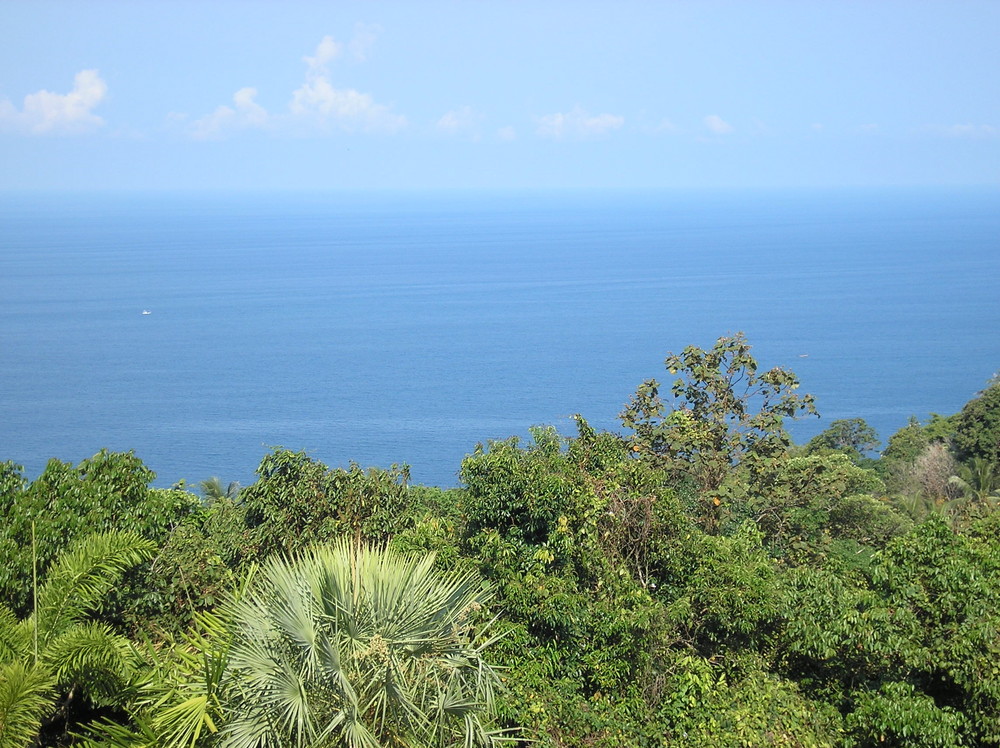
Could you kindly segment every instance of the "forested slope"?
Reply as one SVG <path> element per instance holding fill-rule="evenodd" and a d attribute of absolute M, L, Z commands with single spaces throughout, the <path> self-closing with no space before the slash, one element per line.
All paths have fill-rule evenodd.
<path fill-rule="evenodd" d="M 54 461 L 30 483 L 13 463 L 0 468 L 0 746 L 290 746 L 461 745 L 532 741 L 551 746 L 998 745 L 1000 737 L 1000 384 L 992 382 L 956 415 L 911 423 L 890 437 L 884 449 L 862 418 L 834 422 L 806 445 L 792 445 L 782 425 L 786 418 L 813 416 L 817 406 L 789 370 L 761 370 L 744 337 L 737 335 L 666 357 L 670 382 L 645 381 L 622 412 L 623 433 L 596 432 L 581 415 L 573 438 L 539 426 L 526 444 L 514 439 L 476 446 L 461 465 L 461 489 L 409 486 L 406 469 L 329 468 L 302 452 L 276 449 L 263 457 L 253 485 L 151 488 L 152 474 L 135 455 L 101 452 L 76 466 Z"/>

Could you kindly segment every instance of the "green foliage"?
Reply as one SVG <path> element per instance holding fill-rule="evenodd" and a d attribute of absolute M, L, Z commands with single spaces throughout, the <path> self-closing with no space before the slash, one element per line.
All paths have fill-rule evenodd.
<path fill-rule="evenodd" d="M 244 507 L 248 546 L 245 551 L 248 560 L 262 559 L 273 553 L 295 553 L 319 542 L 327 542 L 346 534 L 356 542 L 367 541 L 383 542 L 404 527 L 410 519 L 410 495 L 406 488 L 407 472 L 405 468 L 363 470 L 353 463 L 348 469 L 331 469 L 307 456 L 304 452 L 293 452 L 278 448 L 264 458 L 257 469 L 258 481 L 240 491 L 239 500 Z"/>
<path fill-rule="evenodd" d="M 228 484 L 224 484 L 218 476 L 214 476 L 201 482 L 199 487 L 206 502 L 210 504 L 223 499 L 235 500 L 242 488 L 239 482 L 233 481 Z"/>
<path fill-rule="evenodd" d="M 176 635 L 193 623 L 197 614 L 212 608 L 222 600 L 235 579 L 235 572 L 223 557 L 225 550 L 219 538 L 206 529 L 208 515 L 212 509 L 202 513 L 201 521 L 190 521 L 176 528 L 161 548 L 150 567 L 151 585 L 151 596 L 155 596 L 159 611 L 155 618 L 147 619 L 146 630 L 155 630 L 159 635 L 170 634 Z"/>
<path fill-rule="evenodd" d="M 27 483 L 23 475 L 23 467 L 11 461 L 0 462 L 0 507 L 7 517 L 8 508 L 12 505 L 19 493 L 23 490 Z"/>
<path fill-rule="evenodd" d="M 233 638 L 225 684 L 227 719 L 220 736 L 222 746 L 267 745 L 344 745 L 376 747 L 382 745 L 492 745 L 504 737 L 489 726 L 498 678 L 482 655 L 492 640 L 485 638 L 483 608 L 490 596 L 474 574 L 436 574 L 432 556 L 402 556 L 388 550 L 342 543 L 316 548 L 295 561 L 277 557 L 266 564 L 251 589 L 233 604 Z"/>
<path fill-rule="evenodd" d="M 4 728 L 3 739 L 13 735 L 11 745 L 27 745 L 23 735 L 37 736 L 44 720 L 52 721 L 57 696 L 61 715 L 67 714 L 81 694 L 96 704 L 111 704 L 117 701 L 134 671 L 136 656 L 131 644 L 104 624 L 88 622 L 86 618 L 115 585 L 126 569 L 148 558 L 152 553 L 151 544 L 134 534 L 110 533 L 90 536 L 78 542 L 52 565 L 35 597 L 31 615 L 18 622 L 10 609 L 0 608 L 0 684 L 0 723 Z"/>
<path fill-rule="evenodd" d="M 648 380 L 641 385 L 621 415 L 622 423 L 633 432 L 631 441 L 634 452 L 653 458 L 672 470 L 692 476 L 703 493 L 703 523 L 710 529 L 718 529 L 719 490 L 737 467 L 746 470 L 746 482 L 753 486 L 765 485 L 788 449 L 790 440 L 782 425 L 783 419 L 805 413 L 816 414 L 812 396 L 794 394 L 800 383 L 792 372 L 778 367 L 761 372 L 743 333 L 731 336 L 719 338 L 709 351 L 690 345 L 679 355 L 669 354 L 665 362 L 667 370 L 678 377 L 671 387 L 672 402 L 667 403 L 660 397 L 660 384 L 655 380 Z"/>
<path fill-rule="evenodd" d="M 462 511 L 465 491 L 458 489 L 445 489 L 423 486 L 410 486 L 409 491 L 413 523 L 399 532 L 391 540 L 392 547 L 403 553 L 434 553 L 438 567 L 452 569 L 462 564 L 459 552 L 460 539 L 463 533 L 465 520 Z"/>
<path fill-rule="evenodd" d="M 61 553 L 78 539 L 96 532 L 129 530 L 157 543 L 162 543 L 174 526 L 190 514 L 198 504 L 196 497 L 183 492 L 149 490 L 148 485 L 155 476 L 131 453 L 113 453 L 104 450 L 75 466 L 52 459 L 41 476 L 26 487 L 6 467 L 0 512 L 0 576 L 0 595 L 18 614 L 27 615 L 32 571 L 32 525 L 36 528 L 36 548 L 38 568 L 44 570 Z M 103 604 L 106 609 L 120 609 L 130 604 L 125 601 L 145 595 L 140 574 Z"/>
<path fill-rule="evenodd" d="M 840 715 L 828 705 L 805 698 L 793 682 L 755 669 L 732 680 L 705 660 L 682 655 L 677 659 L 665 689 L 661 710 L 674 744 L 704 748 L 758 746 L 837 746 L 842 731 Z"/>
<path fill-rule="evenodd" d="M 802 566 L 789 571 L 780 581 L 784 592 L 783 621 L 777 641 L 776 654 L 781 671 L 805 686 L 813 694 L 839 707 L 845 707 L 852 689 L 881 681 L 886 673 L 892 675 L 905 671 L 907 662 L 915 657 L 916 646 L 913 642 L 919 624 L 910 611 L 891 606 L 858 575 L 839 573 L 833 569 Z"/>
<path fill-rule="evenodd" d="M 969 744 L 964 738 L 966 724 L 962 714 L 949 707 L 939 707 L 931 697 L 916 690 L 911 684 L 898 682 L 884 684 L 878 691 L 862 693 L 859 697 L 857 708 L 846 718 L 851 740 L 850 744 L 856 746 L 884 746 L 950 748 Z"/>
<path fill-rule="evenodd" d="M 907 652 L 907 665 L 911 668 L 910 681 L 943 703 L 962 705 L 973 732 L 981 740 L 1000 743 L 1000 670 L 995 666 L 1000 652 L 1000 549 L 996 543 L 956 534 L 941 517 L 933 516 L 913 532 L 896 540 L 888 547 L 874 571 L 874 580 L 887 602 L 898 614 L 912 616 L 917 623 L 912 646 Z"/>
<path fill-rule="evenodd" d="M 537 575 L 557 570 L 576 578 L 591 579 L 602 560 L 597 551 L 597 518 L 604 507 L 575 466 L 561 450 L 561 440 L 553 429 L 533 429 L 534 442 L 522 450 L 516 438 L 490 444 L 487 449 L 480 446 L 462 462 L 461 477 L 468 487 L 465 502 L 467 543 L 475 554 L 481 553 L 500 574 Z"/>
<path fill-rule="evenodd" d="M 973 457 L 968 464 L 960 466 L 958 475 L 950 477 L 950 482 L 962 492 L 962 497 L 972 504 L 982 508 L 993 509 L 1000 501 L 1000 472 L 996 464 L 992 463 L 981 457 Z"/>
<path fill-rule="evenodd" d="M 177 638 L 169 636 L 157 646 L 146 646 L 144 650 L 145 668 L 131 690 L 127 710 L 132 724 L 127 725 L 106 721 L 94 726 L 84 742 L 85 748 L 191 748 L 208 743 L 218 733 L 224 718 L 222 690 L 232 636 L 226 609 L 221 614 L 203 613 L 197 615 L 193 626 Z"/>
<path fill-rule="evenodd" d="M 941 442 L 950 446 L 954 440 L 956 421 L 959 415 L 945 416 L 932 412 L 929 419 L 923 427 L 924 433 L 931 442 Z"/>
<path fill-rule="evenodd" d="M 915 417 L 911 417 L 907 425 L 890 436 L 886 447 L 881 456 L 881 468 L 886 476 L 890 477 L 893 466 L 900 466 L 914 463 L 919 456 L 927 448 L 931 441 L 924 429 Z"/>
<path fill-rule="evenodd" d="M 43 667 L 26 660 L 16 661 L 0 661 L 0 748 L 24 748 L 33 744 L 43 719 L 52 709 L 54 700 L 54 681 L 50 672 Z"/>
<path fill-rule="evenodd" d="M 893 494 L 908 494 L 912 496 L 921 490 L 919 479 L 914 477 L 914 467 L 918 458 L 925 453 L 932 442 L 917 419 L 911 417 L 909 423 L 891 436 L 876 467 L 885 481 L 887 490 Z"/>
<path fill-rule="evenodd" d="M 764 531 L 775 553 L 787 558 L 799 558 L 828 551 L 830 541 L 849 539 L 864 545 L 881 546 L 890 538 L 908 529 L 910 522 L 887 503 L 876 499 L 871 495 L 884 493 L 884 485 L 876 473 L 856 465 L 843 453 L 832 452 L 788 459 L 781 466 L 765 495 L 752 498 L 750 504 L 757 522 Z"/>
<path fill-rule="evenodd" d="M 880 445 L 876 431 L 861 418 L 841 419 L 833 421 L 829 427 L 809 441 L 804 448 L 805 454 L 823 454 L 831 452 L 839 452 L 848 456 L 854 464 L 861 464 L 866 458 L 866 453 L 877 450 Z"/>
<path fill-rule="evenodd" d="M 976 456 L 995 464 L 1000 464 L 1000 381 L 994 381 L 975 398 L 968 402 L 955 417 L 954 424 L 955 431 L 953 439 L 958 458 L 962 461 L 970 460 Z"/>
<path fill-rule="evenodd" d="M 731 537 L 712 536 L 694 531 L 677 543 L 664 564 L 664 583 L 658 594 L 667 604 L 667 614 L 674 623 L 683 641 L 707 657 L 735 649 L 762 646 L 771 635 L 780 616 L 782 600 L 776 582 L 776 566 L 762 545 L 762 536 L 756 528 L 747 524 Z"/>

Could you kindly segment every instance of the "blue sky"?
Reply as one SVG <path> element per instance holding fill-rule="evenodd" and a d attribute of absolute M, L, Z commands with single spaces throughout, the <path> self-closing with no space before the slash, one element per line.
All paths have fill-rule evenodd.
<path fill-rule="evenodd" d="M 1000 178 L 1000 2 L 843 0 L 783 2 L 541 2 L 186 2 L 57 2 L 10 0 L 0 3 L 0 189 L 258 189 L 621 188 L 715 188 L 914 185 L 998 185 Z"/>

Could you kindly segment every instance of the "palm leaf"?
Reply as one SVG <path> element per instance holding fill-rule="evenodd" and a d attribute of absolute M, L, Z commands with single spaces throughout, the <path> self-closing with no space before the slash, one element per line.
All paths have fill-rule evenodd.
<path fill-rule="evenodd" d="M 32 743 L 37 734 L 43 717 L 51 707 L 55 697 L 53 690 L 53 680 L 44 668 L 15 661 L 0 665 L 0 748 L 24 748 Z"/>
<path fill-rule="evenodd" d="M 114 633 L 107 624 L 85 623 L 72 626 L 50 642 L 42 653 L 41 659 L 53 675 L 59 687 L 66 690 L 75 685 L 84 685 L 88 696 L 99 704 L 115 703 L 134 674 L 138 663 L 138 655 L 131 642 L 124 637 Z"/>
<path fill-rule="evenodd" d="M 96 607 L 113 588 L 126 570 L 139 563 L 152 557 L 154 545 L 133 533 L 107 533 L 92 535 L 75 544 L 72 549 L 61 555 L 48 571 L 44 583 L 38 592 L 35 623 L 38 631 L 39 646 L 43 648 L 70 625 L 83 619 L 88 612 Z"/>
<path fill-rule="evenodd" d="M 470 628 L 469 620 L 491 597 L 475 574 L 441 574 L 434 569 L 433 555 L 403 555 L 384 548 L 352 547 L 347 541 L 316 549 L 297 559 L 275 558 L 263 567 L 255 587 L 227 606 L 235 628 L 226 679 L 226 697 L 232 720 L 219 736 L 225 748 L 261 748 L 268 745 L 296 746 L 343 745 L 363 747 L 384 744 L 446 745 L 456 742 L 490 742 L 482 721 L 492 715 L 497 676 L 482 655 L 491 641 Z"/>
<path fill-rule="evenodd" d="M 0 605 L 0 663 L 10 662 L 28 656 L 31 651 L 31 631 L 20 624 L 13 612 L 4 606 Z"/>

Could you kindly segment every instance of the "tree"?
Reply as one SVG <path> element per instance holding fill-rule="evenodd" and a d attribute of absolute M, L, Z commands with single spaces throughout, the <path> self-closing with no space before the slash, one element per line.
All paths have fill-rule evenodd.
<path fill-rule="evenodd" d="M 960 466 L 958 474 L 950 477 L 949 483 L 961 491 L 962 495 L 959 500 L 964 502 L 977 509 L 988 508 L 994 508 L 1000 501 L 1000 474 L 994 464 L 981 457 L 976 457 L 971 460 L 969 464 Z"/>
<path fill-rule="evenodd" d="M 897 649 L 904 662 L 894 679 L 906 680 L 934 699 L 927 706 L 942 702 L 962 710 L 972 734 L 966 736 L 965 745 L 995 745 L 1000 743 L 1000 671 L 996 667 L 996 654 L 1000 648 L 1000 547 L 992 537 L 977 538 L 956 533 L 939 515 L 932 515 L 909 534 L 894 539 L 878 557 L 872 575 L 872 585 L 892 614 L 892 625 L 907 638 Z M 958 742 L 940 741 L 936 745 L 954 745 Z"/>
<path fill-rule="evenodd" d="M 837 451 L 845 454 L 857 465 L 865 459 L 865 453 L 877 450 L 880 445 L 876 431 L 861 418 L 834 420 L 829 427 L 809 441 L 805 446 L 805 453 L 810 454 Z"/>
<path fill-rule="evenodd" d="M 77 540 L 96 532 L 133 531 L 157 544 L 163 543 L 175 526 L 191 515 L 199 504 L 196 496 L 185 492 L 148 488 L 155 475 L 132 453 L 101 452 L 75 465 L 52 459 L 38 478 L 26 487 L 10 464 L 0 468 L 0 566 L 0 596 L 20 617 L 28 614 L 33 564 L 42 571 Z M 149 580 L 138 573 L 101 605 L 106 609 L 122 607 L 147 593 Z M 33 525 L 38 543 L 32 545 Z"/>
<path fill-rule="evenodd" d="M 900 429 L 889 438 L 886 448 L 882 453 L 882 460 L 891 463 L 912 463 L 926 448 L 931 441 L 916 417 L 911 416 L 906 426 Z"/>
<path fill-rule="evenodd" d="M 142 672 L 135 678 L 128 703 L 124 705 L 130 721 L 106 720 L 92 726 L 82 745 L 86 748 L 192 748 L 209 744 L 223 723 L 222 685 L 227 666 L 229 647 L 232 640 L 227 607 L 217 612 L 202 612 L 196 616 L 194 625 L 177 639 L 170 636 L 154 645 L 144 647 L 145 662 Z M 241 587 L 233 591 L 234 598 L 243 592 Z"/>
<path fill-rule="evenodd" d="M 993 463 L 1000 464 L 1000 380 L 994 379 L 977 397 L 967 403 L 955 418 L 954 425 L 954 442 L 959 460 L 964 462 L 974 457 L 981 457 Z"/>
<path fill-rule="evenodd" d="M 407 489 L 408 468 L 393 466 L 390 470 L 364 469 L 353 463 L 348 469 L 331 469 L 304 453 L 278 448 L 263 458 L 257 471 L 259 480 L 239 492 L 238 503 L 243 507 L 250 544 L 250 555 L 259 559 L 275 552 L 296 553 L 318 543 L 328 542 L 347 534 L 359 545 L 362 541 L 384 542 L 412 519 L 409 512 L 412 499 Z"/>
<path fill-rule="evenodd" d="M 815 553 L 825 549 L 831 540 L 849 539 L 866 544 L 878 543 L 906 527 L 906 521 L 890 508 L 873 499 L 871 495 L 883 493 L 884 485 L 875 472 L 854 464 L 846 454 L 834 452 L 790 458 L 784 463 L 767 495 L 752 499 L 756 522 L 767 535 L 773 553 L 785 556 L 794 548 L 803 553 Z"/>
<path fill-rule="evenodd" d="M 633 430 L 631 440 L 635 453 L 649 456 L 694 479 L 704 495 L 716 492 L 735 468 L 746 468 L 750 485 L 760 486 L 775 469 L 779 460 L 787 451 L 790 441 L 782 425 L 784 418 L 816 413 L 812 396 L 794 394 L 800 383 L 793 372 L 777 367 L 761 372 L 743 333 L 719 338 L 709 351 L 690 345 L 679 355 L 669 354 L 664 362 L 668 372 L 678 376 L 671 387 L 672 401 L 661 399 L 659 382 L 653 378 L 642 383 L 620 417 L 624 425 Z"/>
<path fill-rule="evenodd" d="M 199 486 L 206 501 L 210 503 L 224 499 L 235 500 L 240 492 L 242 488 L 239 482 L 233 481 L 226 485 L 216 475 L 201 482 Z"/>
<path fill-rule="evenodd" d="M 87 537 L 58 558 L 34 596 L 32 614 L 19 621 L 9 608 L 0 606 L 0 748 L 22 748 L 35 739 L 43 725 L 63 721 L 83 696 L 96 703 L 114 703 L 121 694 L 135 664 L 135 653 L 129 641 L 111 630 L 110 626 L 87 621 L 88 615 L 114 587 L 124 571 L 152 555 L 153 546 L 133 533 L 111 533 Z"/>
<path fill-rule="evenodd" d="M 227 674 L 227 726 L 220 732 L 222 746 L 344 746 L 421 745 L 426 746 L 491 745 L 503 737 L 488 727 L 499 678 L 482 655 L 491 641 L 477 624 L 490 595 L 473 573 L 436 574 L 433 555 L 405 556 L 384 548 L 354 545 L 346 539 L 334 545 L 318 547 L 296 559 L 276 558 L 267 563 L 253 587 L 232 605 L 233 635 Z"/>

